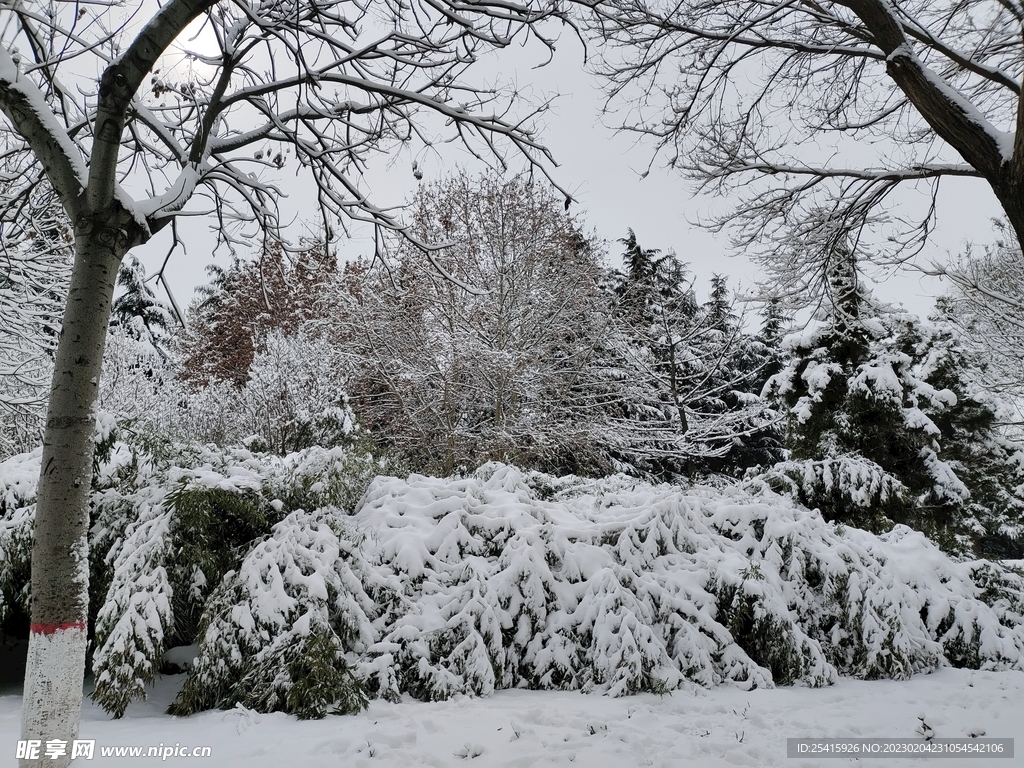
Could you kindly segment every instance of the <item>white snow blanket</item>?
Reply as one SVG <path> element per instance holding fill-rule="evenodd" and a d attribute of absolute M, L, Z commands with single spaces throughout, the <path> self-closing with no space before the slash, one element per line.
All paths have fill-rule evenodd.
<path fill-rule="evenodd" d="M 178 612 L 201 610 L 197 657 L 179 697 L 178 713 L 239 704 L 258 711 L 284 710 L 306 717 L 360 709 L 368 698 L 439 700 L 512 688 L 583 690 L 617 695 L 733 683 L 747 690 L 782 685 L 827 686 L 842 676 L 900 679 L 946 666 L 988 670 L 1024 670 L 1024 579 L 1018 569 L 996 563 L 953 561 L 922 535 L 902 527 L 882 536 L 825 522 L 820 515 L 770 491 L 653 485 L 622 476 L 593 480 L 558 478 L 491 463 L 464 478 L 376 477 L 352 510 L 342 505 L 345 457 L 336 450 L 315 449 L 283 459 L 234 450 L 213 454 L 204 448 L 189 467 L 150 468 L 115 451 L 109 472 L 129 478 L 97 494 L 96 542 L 104 542 L 111 583 L 97 619 L 99 644 L 94 655 L 98 701 L 117 716 L 153 682 L 172 638 L 183 638 Z M 244 500 L 248 523 L 265 518 L 265 532 L 246 542 L 227 572 L 204 566 L 189 527 L 210 491 Z M 38 455 L 0 465 L 0 572 L 11 586 L 24 570 L 33 509 L 30 475 L 38 469 Z"/>
<path fill-rule="evenodd" d="M 829 688 L 784 687 L 743 691 L 732 685 L 617 698 L 558 691 L 500 691 L 485 699 L 456 696 L 446 702 L 372 701 L 366 711 L 350 716 L 303 722 L 281 712 L 263 714 L 243 707 L 179 718 L 162 714 L 181 682 L 181 676 L 160 678 L 148 701 L 132 703 L 123 719 L 115 720 L 89 701 L 84 708 L 80 738 L 95 740 L 93 759 L 79 762 L 89 768 L 132 768 L 148 766 L 216 768 L 421 768 L 736 768 L 849 768 L 920 768 L 1007 767 L 1019 764 L 1024 735 L 1024 672 L 980 672 L 946 669 L 904 681 L 842 679 Z M 936 738 L 1014 738 L 1017 759 L 905 758 L 849 759 L 787 758 L 786 738 L 921 738 L 927 727 Z M 6 745 L 0 765 L 14 767 L 15 746 L 19 738 L 21 696 L 15 690 L 0 695 L 0 743 Z M 210 748 L 209 757 L 132 758 L 125 756 L 178 745 L 185 750 Z"/>

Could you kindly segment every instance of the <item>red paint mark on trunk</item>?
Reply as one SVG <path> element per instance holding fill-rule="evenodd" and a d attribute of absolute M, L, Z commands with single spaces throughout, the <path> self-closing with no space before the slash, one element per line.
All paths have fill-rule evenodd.
<path fill-rule="evenodd" d="M 48 635 L 64 630 L 75 629 L 86 630 L 86 625 L 84 621 L 75 621 L 57 624 L 30 624 L 30 630 L 32 633 Z"/>

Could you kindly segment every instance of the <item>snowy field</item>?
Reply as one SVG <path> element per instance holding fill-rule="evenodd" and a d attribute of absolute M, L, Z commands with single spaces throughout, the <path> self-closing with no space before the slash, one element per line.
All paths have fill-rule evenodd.
<path fill-rule="evenodd" d="M 1015 738 L 1017 759 L 863 759 L 861 765 L 909 767 L 930 764 L 951 768 L 962 765 L 1021 765 L 1024 746 L 1024 672 L 976 672 L 946 668 L 905 681 L 861 681 L 845 678 L 828 688 L 793 687 L 744 691 L 734 686 L 683 690 L 661 697 L 651 694 L 616 698 L 557 691 L 502 691 L 485 698 L 460 697 L 441 703 L 371 701 L 368 711 L 352 716 L 331 716 L 321 721 L 301 721 L 283 713 L 259 714 L 244 709 L 206 712 L 183 719 L 163 715 L 183 677 L 162 677 L 146 702 L 132 704 L 123 720 L 112 720 L 93 704 L 86 704 L 81 736 L 97 741 L 97 754 L 91 761 L 77 760 L 74 765 L 117 766 L 151 765 L 162 762 L 156 758 L 100 757 L 100 746 L 176 744 L 212 747 L 211 758 L 167 758 L 167 764 L 194 764 L 231 768 L 375 766 L 381 768 L 412 766 L 457 766 L 527 768 L 534 766 L 583 766 L 587 768 L 773 766 L 792 768 L 845 765 L 855 761 L 844 759 L 808 760 L 786 757 L 786 737 L 917 737 L 922 715 L 936 737 L 960 738 L 983 732 L 989 738 Z M 13 766 L 19 724 L 20 696 L 11 693 L 0 696 L 0 744 L 6 745 L 1 766 Z"/>

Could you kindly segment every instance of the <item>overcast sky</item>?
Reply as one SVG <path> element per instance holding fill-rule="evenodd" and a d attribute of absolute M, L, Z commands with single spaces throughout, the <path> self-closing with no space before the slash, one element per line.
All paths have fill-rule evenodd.
<path fill-rule="evenodd" d="M 545 115 L 542 138 L 560 164 L 552 173 L 559 184 L 574 195 L 576 212 L 583 213 L 589 226 L 607 241 L 613 259 L 622 251 L 617 241 L 632 226 L 643 248 L 674 249 L 696 274 L 698 294 L 703 295 L 712 272 L 729 275 L 731 287 L 751 287 L 757 278 L 757 268 L 741 255 L 729 255 L 727 234 L 713 235 L 693 223 L 727 207 L 727 200 L 694 197 L 691 183 L 656 162 L 645 179 L 640 177 L 652 159 L 653 146 L 610 128 L 616 118 L 600 116 L 603 99 L 595 79 L 584 71 L 583 50 L 578 41 L 568 36 L 560 41 L 553 62 L 537 70 L 532 67 L 544 59 L 538 49 L 500 51 L 480 68 L 486 76 L 513 80 L 536 101 L 546 94 L 560 93 L 552 110 Z M 939 225 L 924 257 L 941 260 L 961 251 L 967 241 L 986 242 L 992 239 L 991 217 L 999 214 L 999 207 L 987 186 L 974 180 L 958 180 L 958 185 L 947 184 L 939 206 Z M 195 287 L 208 281 L 205 269 L 213 239 L 197 234 L 209 221 L 188 219 L 188 254 L 175 253 L 168 274 L 179 304 L 187 304 Z M 397 152 L 371 165 L 363 183 L 378 205 L 399 205 L 411 195 L 417 183 L 411 171 L 412 154 Z M 905 274 L 888 277 L 876 290 L 880 297 L 925 316 L 941 284 L 918 275 Z M 467 155 L 447 146 L 438 152 L 416 152 L 425 181 L 442 177 L 460 165 L 473 168 Z M 343 259 L 373 252 L 370 231 L 356 227 L 352 238 L 338 247 Z M 291 176 L 282 179 L 292 198 L 285 207 L 300 212 L 312 210 L 304 196 L 302 180 Z M 164 235 L 139 252 L 150 271 L 159 264 L 170 240 Z M 227 264 L 226 255 L 217 262 Z"/>

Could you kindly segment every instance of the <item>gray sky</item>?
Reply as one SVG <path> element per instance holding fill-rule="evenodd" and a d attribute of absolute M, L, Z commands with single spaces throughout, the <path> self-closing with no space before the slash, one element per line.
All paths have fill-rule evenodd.
<path fill-rule="evenodd" d="M 728 274 L 732 288 L 754 285 L 758 268 L 741 255 L 728 255 L 728 235 L 713 235 L 693 223 L 727 207 L 727 200 L 694 197 L 692 185 L 678 174 L 655 163 L 646 178 L 640 178 L 652 159 L 653 145 L 607 127 L 615 122 L 614 115 L 601 119 L 602 96 L 594 78 L 584 72 L 582 45 L 568 36 L 559 43 L 554 61 L 538 70 L 532 67 L 544 59 L 539 50 L 508 49 L 481 63 L 484 76 L 513 80 L 535 100 L 556 92 L 561 95 L 544 118 L 543 139 L 560 165 L 552 175 L 578 201 L 573 211 L 585 213 L 585 220 L 608 244 L 610 256 L 617 257 L 621 249 L 616 241 L 632 226 L 643 248 L 674 249 L 696 275 L 698 294 L 703 296 L 712 273 Z M 992 239 L 990 219 L 1000 208 L 985 184 L 974 180 L 947 180 L 939 208 L 939 226 L 924 258 L 941 261 L 961 251 L 966 241 L 986 242 Z M 189 254 L 175 253 L 167 274 L 179 303 L 187 305 L 196 286 L 206 283 L 212 237 L 200 233 L 210 225 L 206 219 L 186 220 Z M 411 170 L 412 154 L 403 149 L 371 165 L 363 183 L 378 205 L 400 205 L 413 193 L 416 183 Z M 925 316 L 941 286 L 936 280 L 906 273 L 887 276 L 875 290 L 879 297 Z M 444 176 L 460 164 L 473 169 L 471 157 L 449 145 L 438 152 L 420 151 L 415 154 L 427 181 Z M 291 198 L 284 206 L 299 215 L 311 209 L 311 201 L 303 197 L 303 181 L 287 174 L 281 179 Z M 343 259 L 373 252 L 369 229 L 354 227 L 352 239 L 338 247 Z M 166 234 L 139 253 L 150 270 L 156 269 L 169 245 Z M 225 255 L 217 263 L 227 264 Z"/>

